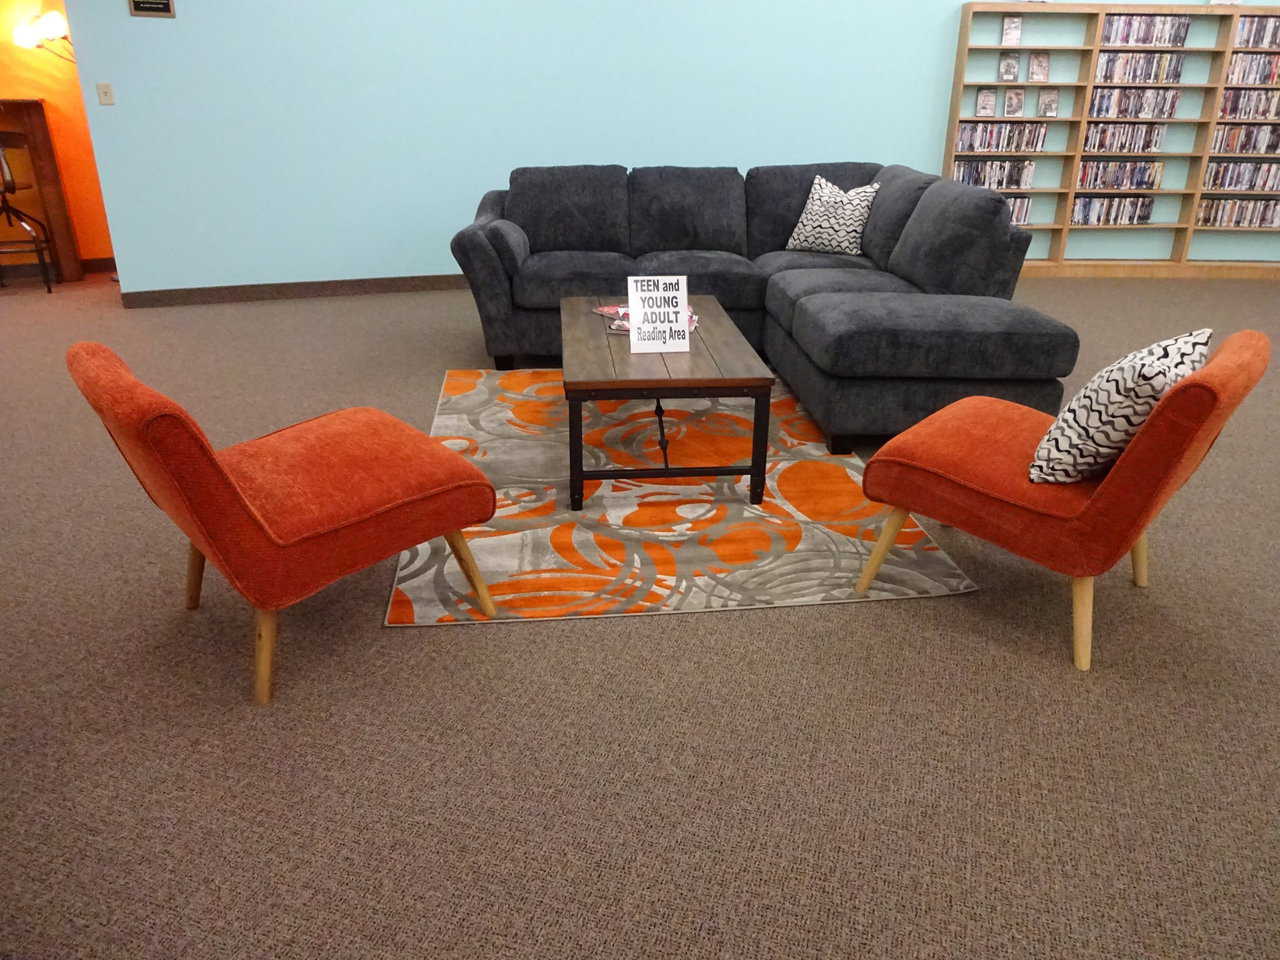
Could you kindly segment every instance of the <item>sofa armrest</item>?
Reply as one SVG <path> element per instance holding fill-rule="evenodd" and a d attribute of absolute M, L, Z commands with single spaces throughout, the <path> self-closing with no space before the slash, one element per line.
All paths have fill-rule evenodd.
<path fill-rule="evenodd" d="M 461 230 L 453 238 L 449 248 L 467 279 L 483 323 L 508 320 L 511 316 L 513 307 L 510 277 L 487 235 L 487 226 L 501 217 L 506 191 L 495 190 L 487 192 L 480 202 L 474 222 Z"/>
<path fill-rule="evenodd" d="M 486 236 L 496 251 L 507 273 L 514 278 L 518 273 L 523 262 L 530 254 L 530 243 L 527 234 L 518 224 L 506 219 L 498 219 L 488 223 L 485 228 Z"/>

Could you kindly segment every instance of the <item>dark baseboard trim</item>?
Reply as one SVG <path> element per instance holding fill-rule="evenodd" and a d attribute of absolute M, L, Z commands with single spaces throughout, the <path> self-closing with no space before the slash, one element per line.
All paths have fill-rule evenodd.
<path fill-rule="evenodd" d="M 117 268 L 114 257 L 104 257 L 102 258 L 93 258 L 82 260 L 82 264 L 83 268 L 86 273 L 115 273 Z"/>
<path fill-rule="evenodd" d="M 1 265 L 6 278 L 40 278 L 40 272 L 38 263 L 33 261 L 28 263 L 20 263 Z M 82 259 L 82 267 L 85 273 L 108 273 L 117 271 L 114 257 Z"/>
<path fill-rule="evenodd" d="M 121 294 L 123 306 L 130 308 L 215 304 L 222 303 L 403 292 L 454 290 L 467 289 L 466 278 L 459 274 L 259 284 L 134 291 Z"/>

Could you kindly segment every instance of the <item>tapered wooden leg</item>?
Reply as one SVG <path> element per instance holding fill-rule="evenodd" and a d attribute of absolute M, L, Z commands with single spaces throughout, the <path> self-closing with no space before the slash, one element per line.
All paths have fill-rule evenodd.
<path fill-rule="evenodd" d="M 260 704 L 267 704 L 271 698 L 272 663 L 277 634 L 278 611 L 256 610 L 255 670 L 254 681 L 254 700 Z"/>
<path fill-rule="evenodd" d="M 484 614 L 491 619 L 496 618 L 496 610 L 486 585 L 479 571 L 472 554 L 461 531 L 457 530 L 443 534 L 454 556 L 476 594 L 477 605 Z"/>
<path fill-rule="evenodd" d="M 187 569 L 186 592 L 186 609 L 193 610 L 199 607 L 201 596 L 203 575 L 205 567 L 205 557 L 194 544 L 190 544 L 190 548 Z"/>
<path fill-rule="evenodd" d="M 884 521 L 879 538 L 867 560 L 855 588 L 855 593 L 863 593 L 868 590 L 908 516 L 907 509 L 895 507 L 889 517 Z"/>
<path fill-rule="evenodd" d="M 1134 545 L 1131 551 L 1132 572 L 1133 582 L 1136 586 L 1144 588 L 1149 586 L 1148 573 L 1148 546 L 1147 533 L 1144 531 Z"/>
<path fill-rule="evenodd" d="M 1094 577 L 1078 577 L 1072 579 L 1073 607 L 1073 652 L 1075 666 L 1082 671 L 1089 671 L 1091 663 L 1091 655 L 1093 608 L 1093 595 Z"/>

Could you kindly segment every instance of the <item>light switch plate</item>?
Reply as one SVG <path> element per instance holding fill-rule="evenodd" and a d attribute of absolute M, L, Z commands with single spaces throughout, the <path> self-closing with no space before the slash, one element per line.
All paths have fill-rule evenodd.
<path fill-rule="evenodd" d="M 104 106 L 116 104 L 113 88 L 110 83 L 97 83 L 96 88 L 99 104 Z"/>

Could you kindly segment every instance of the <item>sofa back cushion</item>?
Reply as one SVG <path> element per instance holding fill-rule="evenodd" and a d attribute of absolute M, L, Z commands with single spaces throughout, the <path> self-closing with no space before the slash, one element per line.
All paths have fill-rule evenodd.
<path fill-rule="evenodd" d="M 809 164 L 763 166 L 750 169 L 745 178 L 747 213 L 747 255 L 753 259 L 765 253 L 784 249 L 804 209 L 816 176 L 821 176 L 845 191 L 871 183 L 882 167 L 877 163 L 816 163 Z"/>
<path fill-rule="evenodd" d="M 1026 250 L 1024 232 L 1010 228 L 1010 208 L 1002 196 L 990 190 L 941 179 L 925 189 L 889 258 L 887 269 L 929 293 L 1010 297 Z"/>
<path fill-rule="evenodd" d="M 746 250 L 746 204 L 743 178 L 735 167 L 638 167 L 631 171 L 629 182 L 631 221 L 631 251 L 634 256 L 666 250 L 718 250 L 743 255 Z"/>
<path fill-rule="evenodd" d="M 629 223 L 626 167 L 616 165 L 580 165 L 576 166 L 525 167 L 512 170 L 503 216 L 521 227 L 528 236 L 531 253 L 562 250 L 628 253 Z"/>
<path fill-rule="evenodd" d="M 875 177 L 880 186 L 862 235 L 862 250 L 880 269 L 887 269 L 891 255 L 907 223 L 927 188 L 940 178 L 935 175 L 929 175 L 901 165 L 887 165 Z"/>

